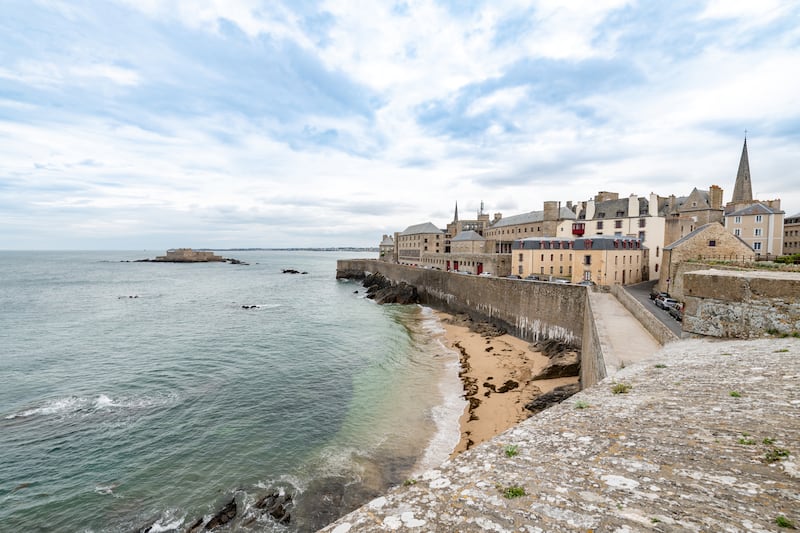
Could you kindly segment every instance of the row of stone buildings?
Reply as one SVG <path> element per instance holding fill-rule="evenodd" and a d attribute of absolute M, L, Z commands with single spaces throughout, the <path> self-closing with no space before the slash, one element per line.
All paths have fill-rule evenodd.
<path fill-rule="evenodd" d="M 800 215 L 788 219 L 784 230 L 784 213 L 780 208 L 780 200 L 759 201 L 753 199 L 747 143 L 745 138 L 731 201 L 724 205 L 722 188 L 713 184 L 706 190 L 694 189 L 686 196 L 631 195 L 621 198 L 617 193 L 602 191 L 586 202 L 545 201 L 542 210 L 504 217 L 499 212 L 490 217 L 481 206 L 475 219 L 460 219 L 457 204 L 452 221 L 443 230 L 429 222 L 413 225 L 393 235 L 384 235 L 380 247 L 380 259 L 408 265 L 477 274 L 534 276 L 571 281 L 589 280 L 602 285 L 635 283 L 645 280 L 659 279 L 668 286 L 672 270 L 671 263 L 689 253 L 692 258 L 749 260 L 782 254 L 784 243 L 796 247 L 791 253 L 800 253 Z"/>

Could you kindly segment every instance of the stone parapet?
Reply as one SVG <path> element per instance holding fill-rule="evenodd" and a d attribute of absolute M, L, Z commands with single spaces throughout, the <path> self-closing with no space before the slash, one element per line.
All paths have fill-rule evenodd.
<path fill-rule="evenodd" d="M 800 273 L 763 271 L 728 271 L 709 269 L 700 271 L 688 272 L 684 275 L 684 290 L 685 310 L 683 326 L 685 332 L 697 335 L 718 337 L 749 338 L 773 334 L 800 334 Z"/>
<path fill-rule="evenodd" d="M 746 341 L 683 340 L 668 344 L 652 360 L 627 367 L 613 378 L 624 393 L 615 394 L 611 377 L 428 472 L 418 476 L 323 529 L 323 533 L 418 532 L 473 532 L 700 531 L 759 532 L 778 531 L 778 517 L 800 524 L 800 447 L 799 338 Z"/>

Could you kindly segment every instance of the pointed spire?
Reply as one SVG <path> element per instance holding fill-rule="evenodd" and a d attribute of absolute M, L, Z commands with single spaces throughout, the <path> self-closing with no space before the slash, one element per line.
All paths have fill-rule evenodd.
<path fill-rule="evenodd" d="M 453 222 L 458 222 L 458 209 L 457 202 L 456 200 L 455 207 L 455 211 L 454 218 Z"/>
<path fill-rule="evenodd" d="M 747 148 L 747 140 L 745 135 L 744 142 L 732 198 L 732 203 L 752 202 L 752 189 Z"/>

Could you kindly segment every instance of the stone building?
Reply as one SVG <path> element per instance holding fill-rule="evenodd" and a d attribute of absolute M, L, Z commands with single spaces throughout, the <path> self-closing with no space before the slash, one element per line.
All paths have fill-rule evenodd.
<path fill-rule="evenodd" d="M 225 260 L 223 257 L 215 255 L 212 251 L 195 251 L 189 248 L 168 249 L 165 256 L 156 256 L 155 261 L 166 262 L 221 262 Z"/>
<path fill-rule="evenodd" d="M 745 138 L 736 178 L 732 200 L 725 206 L 724 223 L 727 230 L 747 243 L 757 255 L 779 255 L 783 253 L 783 242 L 784 232 L 783 225 L 785 213 L 780 209 L 780 199 L 761 201 L 752 199 L 752 186 L 747 147 L 747 139 Z"/>
<path fill-rule="evenodd" d="M 395 254 L 395 246 L 394 239 L 392 236 L 384 234 L 381 241 L 379 245 L 379 260 L 387 262 L 398 262 Z"/>
<path fill-rule="evenodd" d="M 410 226 L 403 231 L 396 234 L 394 239 L 396 250 L 397 262 L 401 264 L 420 266 L 422 263 L 422 256 L 426 253 L 442 253 L 444 249 L 444 232 L 440 229 L 430 222 Z"/>
<path fill-rule="evenodd" d="M 718 185 L 711 185 L 708 191 L 695 188 L 687 197 L 679 197 L 671 196 L 667 198 L 664 210 L 666 215 L 664 244 L 669 244 L 678 240 L 699 227 L 712 222 L 722 223 L 724 214 L 723 203 L 723 191 Z"/>
<path fill-rule="evenodd" d="M 643 246 L 649 250 L 648 261 L 642 274 L 644 280 L 659 278 L 660 258 L 665 241 L 666 216 L 668 209 L 667 199 L 652 193 L 646 198 L 632 194 L 627 198 L 620 199 L 618 193 L 602 191 L 591 200 L 579 203 L 577 216 L 572 233 L 577 237 L 601 236 L 634 237 L 640 240 Z"/>
<path fill-rule="evenodd" d="M 785 255 L 800 254 L 800 212 L 784 219 L 784 231 L 783 254 Z"/>
<path fill-rule="evenodd" d="M 542 211 L 533 211 L 503 218 L 501 213 L 496 213 L 491 223 L 484 231 L 483 235 L 487 240 L 487 251 L 498 253 L 510 253 L 514 240 L 530 237 L 571 237 L 570 232 L 572 222 L 576 216 L 570 201 L 566 207 L 562 207 L 558 201 L 546 201 Z"/>
<path fill-rule="evenodd" d="M 570 239 L 550 238 L 527 238 L 514 241 L 512 253 L 512 272 L 524 277 L 531 275 L 547 280 L 562 279 L 577 283 L 584 280 L 591 281 L 599 285 L 632 284 L 641 282 L 646 271 L 648 260 L 648 251 L 637 237 L 601 235 Z"/>
<path fill-rule="evenodd" d="M 742 239 L 730 233 L 719 223 L 714 222 L 701 226 L 677 241 L 665 247 L 662 259 L 662 276 L 659 282 L 659 290 L 668 292 L 674 296 L 680 297 L 682 284 L 678 271 L 682 264 L 690 260 L 699 262 L 710 260 L 730 260 L 748 262 L 754 260 L 754 251 Z M 701 268 L 707 268 L 706 264 Z"/>
<path fill-rule="evenodd" d="M 482 201 L 479 208 L 476 219 L 459 219 L 458 206 L 456 202 L 453 221 L 448 224 L 445 229 L 445 252 L 449 251 L 450 240 L 462 232 L 467 231 L 473 231 L 479 235 L 483 236 L 485 228 L 490 224 L 489 214 L 484 213 L 484 206 Z"/>

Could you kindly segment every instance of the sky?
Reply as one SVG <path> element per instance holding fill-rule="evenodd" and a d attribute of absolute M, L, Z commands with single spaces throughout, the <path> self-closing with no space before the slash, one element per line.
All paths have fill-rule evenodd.
<path fill-rule="evenodd" d="M 482 202 L 487 213 L 507 216 L 542 209 L 543 201 L 585 201 L 600 191 L 683 196 L 716 183 L 730 200 L 746 130 L 754 197 L 780 200 L 788 216 L 800 212 L 800 3 L 793 0 L 632 1 L 616 0 L 360 1 L 342 0 L 2 0 L 0 8 L 0 250 L 75 249 L 158 250 L 170 248 L 377 246 L 382 236 L 429 220 L 443 229 L 458 204 L 460 218 L 473 218 Z"/>

